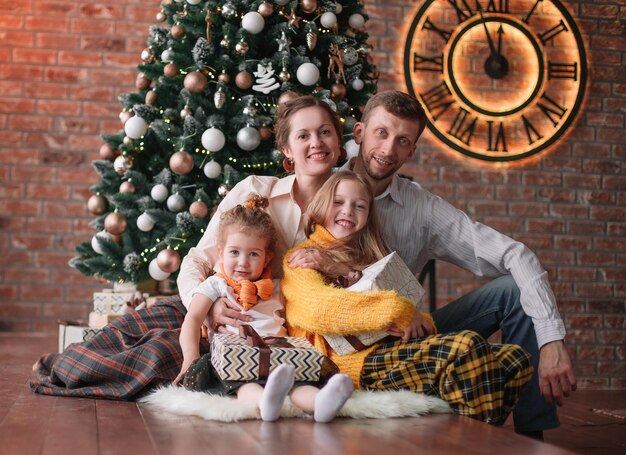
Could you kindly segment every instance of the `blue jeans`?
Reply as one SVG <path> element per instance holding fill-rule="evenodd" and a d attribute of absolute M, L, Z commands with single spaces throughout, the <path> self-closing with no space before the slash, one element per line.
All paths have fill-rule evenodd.
<path fill-rule="evenodd" d="M 448 333 L 466 329 L 474 331 L 487 338 L 501 329 L 503 343 L 519 345 L 531 354 L 534 371 L 532 380 L 525 388 L 513 412 L 515 431 L 522 432 L 545 430 L 558 427 L 560 425 L 555 406 L 547 403 L 541 395 L 538 378 L 539 351 L 532 319 L 524 313 L 520 303 L 520 291 L 511 276 L 504 276 L 494 280 L 478 289 L 435 311 L 432 315 L 439 333 Z"/>

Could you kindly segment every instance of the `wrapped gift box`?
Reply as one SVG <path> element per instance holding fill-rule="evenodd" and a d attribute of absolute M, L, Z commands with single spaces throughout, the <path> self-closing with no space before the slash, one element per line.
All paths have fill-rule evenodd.
<path fill-rule="evenodd" d="M 88 326 L 94 328 L 101 328 L 107 325 L 114 320 L 122 316 L 121 315 L 109 314 L 99 314 L 95 312 L 90 312 L 88 322 Z"/>
<path fill-rule="evenodd" d="M 263 379 L 261 372 L 261 362 L 268 360 L 261 358 L 267 356 L 267 349 L 262 355 L 261 350 L 266 348 L 259 348 L 248 345 L 245 339 L 235 334 L 214 334 L 211 340 L 211 361 L 214 368 L 223 380 L 232 381 L 251 381 Z M 295 381 L 319 381 L 323 357 L 306 338 L 285 337 L 280 339 L 288 343 L 293 347 L 286 347 L 271 344 L 272 336 L 262 339 L 269 344 L 269 372 L 282 364 L 288 364 L 295 367 Z"/>
<path fill-rule="evenodd" d="M 94 312 L 99 315 L 120 315 L 124 314 L 124 308 L 128 302 L 133 302 L 137 296 L 136 291 L 128 292 L 116 292 L 113 290 L 105 290 L 102 292 L 97 292 L 93 294 L 93 298 Z M 142 295 L 144 300 L 150 295 L 145 293 Z"/>
<path fill-rule="evenodd" d="M 86 326 L 80 321 L 59 321 L 59 339 L 58 348 L 59 352 L 63 352 L 70 344 L 86 341 L 92 338 L 102 330 L 99 328 Z"/>
<path fill-rule="evenodd" d="M 415 276 L 396 252 L 392 253 L 363 270 L 363 274 L 360 280 L 346 289 L 353 291 L 394 290 L 399 294 L 409 299 L 419 308 L 425 292 Z M 354 337 L 333 336 L 327 335 L 325 339 L 335 352 L 341 355 L 345 355 L 356 351 L 359 343 L 365 346 L 369 346 L 389 335 L 385 332 L 365 332 Z M 349 338 L 356 338 L 356 343 Z"/>

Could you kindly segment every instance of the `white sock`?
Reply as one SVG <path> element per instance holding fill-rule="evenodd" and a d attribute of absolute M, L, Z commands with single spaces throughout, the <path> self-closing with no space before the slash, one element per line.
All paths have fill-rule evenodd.
<path fill-rule="evenodd" d="M 352 394 L 354 387 L 352 380 L 348 375 L 342 374 L 336 374 L 330 378 L 325 387 L 323 387 L 317 395 L 315 401 L 314 418 L 316 422 L 325 423 L 330 422 Z"/>
<path fill-rule="evenodd" d="M 274 421 L 279 418 L 284 401 L 287 395 L 293 386 L 295 373 L 294 367 L 289 365 L 282 364 L 269 374 L 259 405 L 260 414 L 263 421 Z"/>

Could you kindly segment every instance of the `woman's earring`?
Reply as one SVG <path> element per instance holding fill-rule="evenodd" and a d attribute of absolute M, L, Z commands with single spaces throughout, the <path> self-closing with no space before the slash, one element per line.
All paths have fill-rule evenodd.
<path fill-rule="evenodd" d="M 294 164 L 292 159 L 285 157 L 282 164 L 285 171 L 288 172 L 292 172 L 294 169 Z"/>

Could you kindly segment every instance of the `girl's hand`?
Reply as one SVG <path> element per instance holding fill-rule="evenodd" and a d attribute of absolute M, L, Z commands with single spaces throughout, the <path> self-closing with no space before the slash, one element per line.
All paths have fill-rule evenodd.
<path fill-rule="evenodd" d="M 173 382 L 174 384 L 178 384 L 182 379 L 191 365 L 198 357 L 187 357 L 189 358 L 184 358 L 180 373 L 176 377 Z"/>
<path fill-rule="evenodd" d="M 307 268 L 316 270 L 324 275 L 329 277 L 344 276 L 351 272 L 351 268 L 344 264 L 337 263 L 322 251 L 317 248 L 303 248 L 296 251 L 289 257 L 288 262 L 289 267 L 294 268 Z"/>

